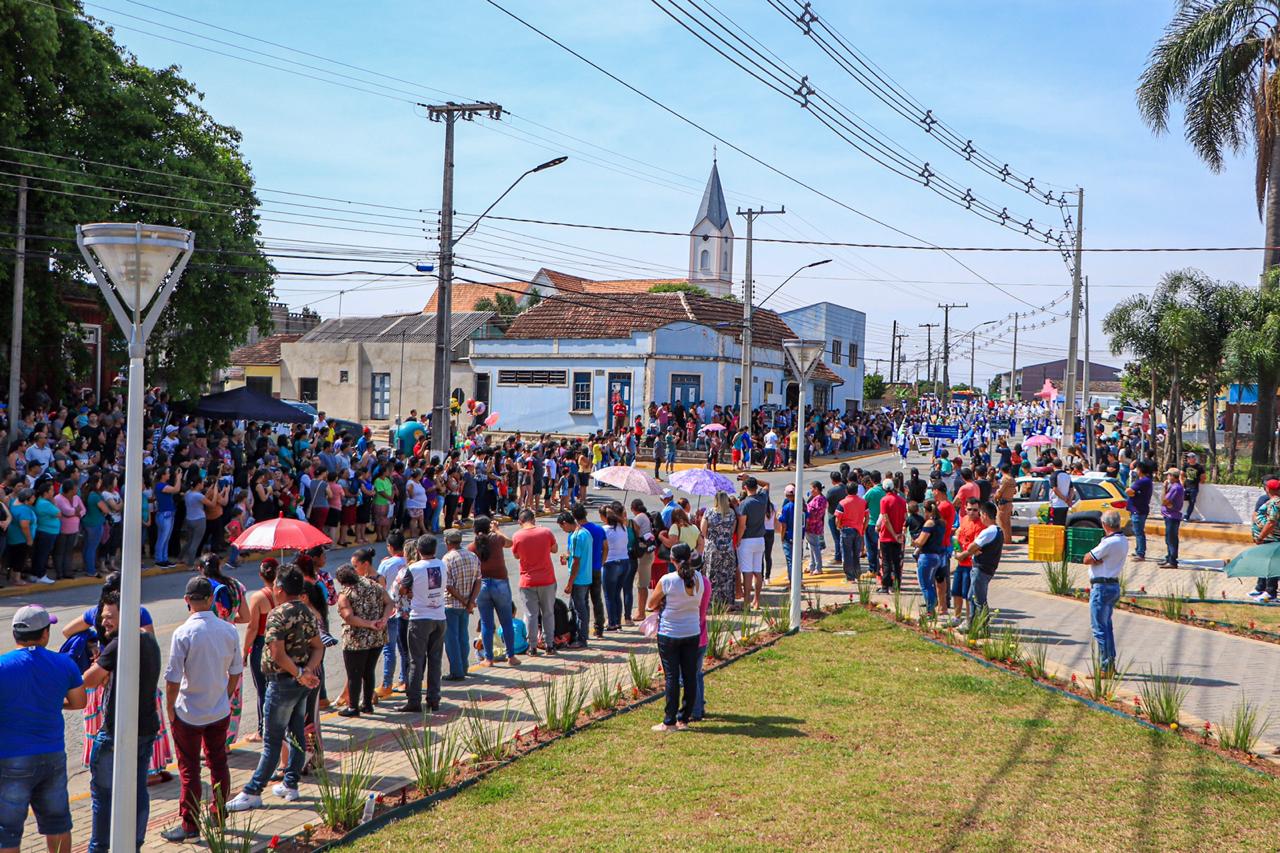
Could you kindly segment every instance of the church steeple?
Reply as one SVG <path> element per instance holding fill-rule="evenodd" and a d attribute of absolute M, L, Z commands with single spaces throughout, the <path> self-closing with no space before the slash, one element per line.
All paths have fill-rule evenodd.
<path fill-rule="evenodd" d="M 695 221 L 690 233 L 689 281 L 703 287 L 714 297 L 731 293 L 733 249 L 733 234 L 729 212 L 726 204 L 716 162 L 713 158 L 713 164 Z"/>

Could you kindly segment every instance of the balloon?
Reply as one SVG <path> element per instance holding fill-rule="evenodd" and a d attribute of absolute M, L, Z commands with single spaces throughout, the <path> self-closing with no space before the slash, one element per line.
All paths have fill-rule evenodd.
<path fill-rule="evenodd" d="M 476 416 L 480 416 L 484 414 L 486 410 L 486 404 L 481 401 L 477 401 L 475 405 L 473 414 Z"/>
<path fill-rule="evenodd" d="M 484 424 L 488 427 L 493 427 L 498 423 L 499 419 L 499 413 L 495 412 L 486 417 Z"/>
<path fill-rule="evenodd" d="M 469 414 L 475 414 L 476 400 L 472 399 L 467 399 L 465 405 L 467 410 Z"/>

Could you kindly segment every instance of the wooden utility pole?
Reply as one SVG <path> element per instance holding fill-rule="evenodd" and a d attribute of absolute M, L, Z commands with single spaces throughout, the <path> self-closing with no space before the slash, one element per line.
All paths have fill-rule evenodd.
<path fill-rule="evenodd" d="M 503 107 L 494 103 L 450 104 L 428 106 L 428 119 L 445 124 L 445 141 L 441 215 L 439 238 L 439 265 L 436 315 L 436 332 L 431 435 L 431 448 L 444 458 L 450 449 L 451 429 L 450 393 L 452 348 L 451 335 L 453 256 L 454 125 L 458 119 L 472 120 L 478 114 L 486 114 L 495 119 L 500 117 Z"/>
<path fill-rule="evenodd" d="M 950 357 L 949 340 L 949 311 L 956 308 L 968 308 L 967 303 L 961 304 L 947 304 L 939 304 L 938 307 L 944 310 L 944 333 L 942 358 L 943 362 L 943 377 L 942 382 L 944 387 L 945 401 L 951 401 L 951 386 L 949 378 L 949 361 Z"/>
<path fill-rule="evenodd" d="M 926 369 L 925 372 L 926 381 L 932 382 L 933 353 L 932 352 L 932 329 L 940 325 L 935 323 L 918 324 L 918 327 L 927 329 Z M 936 391 L 936 387 L 930 390 Z"/>
<path fill-rule="evenodd" d="M 1016 366 L 1017 356 L 1017 345 L 1019 314 L 1015 312 L 1013 319 L 1013 343 L 1008 398 L 1011 403 L 1020 398 L 1016 388 L 1017 370 Z"/>
<path fill-rule="evenodd" d="M 1074 444 L 1074 424 L 1076 412 L 1077 368 L 1079 353 L 1079 329 L 1082 288 L 1082 262 L 1083 206 L 1084 192 L 1083 188 L 1077 188 L 1077 208 L 1071 303 L 1069 345 L 1067 359 L 1067 368 L 1064 384 L 1065 395 L 1063 417 L 1063 448 Z"/>
<path fill-rule="evenodd" d="M 889 383 L 893 385 L 897 356 L 898 335 L 897 331 L 898 323 L 896 319 L 893 322 L 891 337 L 891 352 L 889 360 Z"/>
<path fill-rule="evenodd" d="M 27 177 L 23 175 L 18 177 L 18 192 L 15 267 L 14 271 L 9 384 L 7 401 L 10 425 L 21 419 L 20 390 L 23 330 L 24 320 L 24 288 L 28 192 Z"/>
<path fill-rule="evenodd" d="M 753 355 L 752 332 L 753 298 L 753 270 L 752 266 L 753 246 L 753 221 L 761 215 L 780 215 L 785 213 L 785 207 L 778 210 L 766 210 L 762 208 L 758 209 L 737 210 L 737 215 L 745 217 L 747 225 L 743 299 L 742 353 L 740 375 L 739 422 L 747 425 L 751 424 L 752 402 L 752 379 Z"/>

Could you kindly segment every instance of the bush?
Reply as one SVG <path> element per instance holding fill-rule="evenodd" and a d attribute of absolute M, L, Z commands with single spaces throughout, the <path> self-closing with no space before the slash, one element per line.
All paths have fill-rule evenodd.
<path fill-rule="evenodd" d="M 1188 600 L 1175 592 L 1167 595 L 1159 596 L 1157 599 L 1160 611 L 1166 618 L 1175 621 L 1181 621 L 1186 614 Z"/>
<path fill-rule="evenodd" d="M 1151 722 L 1166 725 L 1178 724 L 1181 708 L 1189 691 L 1189 685 L 1162 665 L 1159 672 L 1149 670 L 1147 679 L 1139 687 L 1144 706 Z"/>
<path fill-rule="evenodd" d="M 1086 688 L 1090 697 L 1095 701 L 1106 702 L 1113 700 L 1119 684 L 1124 677 L 1118 662 L 1113 661 L 1111 667 L 1107 668 L 1101 666 L 1100 655 L 1097 647 L 1094 643 L 1091 648 L 1091 656 L 1090 667 L 1086 675 Z"/>
<path fill-rule="evenodd" d="M 1043 564 L 1044 573 L 1049 592 L 1054 595 L 1067 596 L 1071 595 L 1073 591 L 1073 570 L 1065 555 L 1059 563 L 1051 563 L 1047 562 Z"/>
<path fill-rule="evenodd" d="M 455 765 L 462 756 L 462 747 L 456 729 L 446 728 L 443 735 L 436 735 L 425 716 L 422 728 L 417 730 L 410 726 L 401 726 L 396 733 L 396 738 L 412 768 L 415 787 L 424 796 L 447 787 L 455 771 Z"/>
<path fill-rule="evenodd" d="M 628 655 L 628 666 L 633 685 L 639 693 L 648 693 L 654 688 L 656 673 L 651 661 L 647 657 L 644 662 L 633 652 Z"/>
<path fill-rule="evenodd" d="M 541 701 L 539 702 L 522 681 L 521 686 L 536 717 L 545 728 L 564 734 L 569 732 L 576 726 L 579 715 L 587 703 L 588 697 L 588 687 L 578 677 L 565 674 L 558 677 L 548 676 L 542 679 Z M 492 759 L 494 760 L 505 757 L 505 753 Z M 480 756 L 480 750 L 471 749 Z"/>
<path fill-rule="evenodd" d="M 857 581 L 857 595 L 859 604 L 864 607 L 869 606 L 872 600 L 873 582 L 872 578 L 860 577 Z"/>
<path fill-rule="evenodd" d="M 1024 659 L 1024 663 L 1029 675 L 1037 679 L 1049 679 L 1049 674 L 1047 668 L 1047 644 L 1043 642 L 1035 642 L 1028 645 Z"/>
<path fill-rule="evenodd" d="M 983 651 L 985 657 L 989 660 L 1003 662 L 1014 662 L 1020 657 L 1021 641 L 1020 634 L 1014 626 L 1006 623 L 985 645 Z"/>
<path fill-rule="evenodd" d="M 487 721 L 475 694 L 471 694 L 460 719 L 462 731 L 460 737 L 466 751 L 474 755 L 477 763 L 496 763 L 505 760 L 514 750 L 513 744 L 505 737 L 508 725 L 517 721 L 518 716 L 512 712 L 508 703 L 496 721 Z"/>
<path fill-rule="evenodd" d="M 319 757 L 315 764 L 319 800 L 316 807 L 322 822 L 331 829 L 348 830 L 359 824 L 365 805 L 365 801 L 373 782 L 375 757 L 367 740 L 359 750 L 353 749 L 353 739 L 348 742 L 347 755 L 341 760 L 337 779 L 324 765 L 323 757 Z"/>
<path fill-rule="evenodd" d="M 615 683 L 610 681 L 607 665 L 601 664 L 596 670 L 592 685 L 591 706 L 592 710 L 598 712 L 611 710 L 623 700 L 623 690 L 620 682 Z"/>
<path fill-rule="evenodd" d="M 1262 717 L 1260 708 L 1242 696 L 1240 701 L 1233 707 L 1226 720 L 1218 722 L 1218 734 L 1220 745 L 1226 749 L 1252 753 L 1259 739 L 1270 723 L 1270 716 Z"/>

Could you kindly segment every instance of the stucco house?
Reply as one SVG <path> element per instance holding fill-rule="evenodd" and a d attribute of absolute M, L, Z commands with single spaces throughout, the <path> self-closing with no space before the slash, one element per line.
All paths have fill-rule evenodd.
<path fill-rule="evenodd" d="M 408 413 L 410 409 L 429 410 L 432 398 L 435 358 L 435 314 L 414 313 L 369 317 L 328 319 L 298 339 L 281 345 L 281 396 L 310 402 L 328 415 L 371 425 L 387 424 Z M 474 341 L 500 334 L 491 312 L 453 313 L 452 337 L 453 355 L 451 392 L 485 399 L 489 393 L 486 384 L 478 382 L 468 363 Z"/>
<path fill-rule="evenodd" d="M 825 341 L 826 365 L 841 378 L 841 382 L 828 407 L 846 411 L 854 411 L 862 407 L 865 366 L 866 316 L 864 312 L 825 301 L 792 310 L 781 312 L 780 317 L 802 338 Z M 788 404 L 794 404 L 795 400 L 787 400 Z"/>
<path fill-rule="evenodd" d="M 279 398 L 286 395 L 282 395 L 281 348 L 284 344 L 293 343 L 303 336 L 294 332 L 271 335 L 233 350 L 228 359 L 229 366 L 222 371 L 222 390 L 230 390 L 245 386 L 258 393 Z"/>

